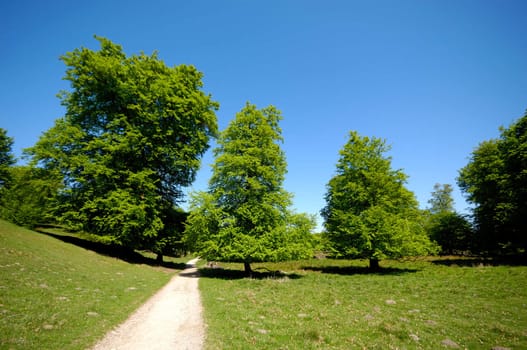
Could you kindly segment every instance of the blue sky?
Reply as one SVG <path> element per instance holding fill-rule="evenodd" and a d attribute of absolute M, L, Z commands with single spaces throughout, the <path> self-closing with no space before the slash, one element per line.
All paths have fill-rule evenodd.
<path fill-rule="evenodd" d="M 324 205 L 325 186 L 334 173 L 339 151 L 346 141 L 350 129 L 363 135 L 384 138 L 392 147 L 393 167 L 402 169 L 409 177 L 408 188 L 415 193 L 422 207 L 426 207 L 435 182 L 454 184 L 456 207 L 460 212 L 468 208 L 454 182 L 459 169 L 467 164 L 471 151 L 482 141 L 497 137 L 499 126 L 506 126 L 523 115 L 527 107 L 527 0 L 431 0 L 315 1 L 303 0 L 119 1 L 102 0 L 82 1 L 35 1 L 21 0 L 0 2 L 0 124 L 15 140 L 14 151 L 19 156 L 22 149 L 33 145 L 64 111 L 55 94 L 69 86 L 62 79 L 66 68 L 58 56 L 81 46 L 98 49 L 94 34 L 106 37 L 121 45 L 128 54 L 157 51 L 167 65 L 192 64 L 204 73 L 204 88 L 221 106 L 217 114 L 222 130 L 248 100 L 261 108 L 273 103 L 283 114 L 282 126 L 289 172 L 284 187 L 295 195 L 294 206 L 298 211 L 317 214 Z M 213 160 L 209 151 L 193 189 L 205 189 Z"/>

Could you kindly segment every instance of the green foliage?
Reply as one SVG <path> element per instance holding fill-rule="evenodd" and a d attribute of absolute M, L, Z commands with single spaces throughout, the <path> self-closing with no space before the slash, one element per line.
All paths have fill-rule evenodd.
<path fill-rule="evenodd" d="M 327 205 L 321 212 L 325 222 L 325 235 L 330 243 L 333 255 L 341 257 L 368 257 L 373 264 L 380 259 L 427 254 L 436 250 L 425 234 L 423 228 L 423 218 L 417 207 L 417 202 L 413 194 L 403 186 L 407 176 L 400 170 L 391 170 L 391 158 L 383 155 L 390 149 L 382 139 L 362 137 L 356 132 L 351 132 L 349 140 L 340 152 L 340 158 L 337 164 L 337 173 L 328 183 L 326 198 Z"/>
<path fill-rule="evenodd" d="M 454 207 L 454 201 L 451 195 L 453 190 L 451 184 L 437 184 L 434 185 L 434 189 L 431 194 L 431 199 L 427 202 L 431 205 L 425 212 L 427 219 L 426 230 L 430 238 L 441 247 L 441 254 L 463 254 L 473 250 L 475 244 L 474 239 L 472 226 L 466 217 L 455 212 Z"/>
<path fill-rule="evenodd" d="M 436 183 L 433 190 L 431 199 L 427 202 L 431 205 L 429 209 L 430 213 L 435 214 L 445 212 L 454 212 L 454 201 L 452 197 L 453 187 L 449 184 L 442 184 Z"/>
<path fill-rule="evenodd" d="M 0 217 L 21 226 L 32 228 L 38 224 L 54 222 L 54 213 L 57 203 L 57 193 L 62 186 L 59 174 L 55 172 L 37 168 L 33 168 L 25 166 L 16 166 L 9 169 L 9 174 L 10 180 L 7 186 L 2 189 L 2 196 L 0 199 Z"/>
<path fill-rule="evenodd" d="M 12 146 L 14 141 L 12 137 L 7 136 L 7 132 L 4 128 L 0 128 L 0 197 L 1 195 L 2 188 L 8 184 L 10 177 L 10 173 L 9 168 L 15 164 L 15 160 L 14 156 L 12 152 Z"/>
<path fill-rule="evenodd" d="M 185 228 L 185 223 L 188 216 L 188 213 L 181 209 L 173 206 L 163 208 L 162 215 L 162 220 L 164 224 L 163 229 L 158 234 L 154 242 L 148 245 L 148 246 L 157 256 L 158 261 L 162 260 L 162 255 L 167 255 L 175 257 L 180 257 L 186 254 L 188 250 L 183 241 L 183 236 Z"/>
<path fill-rule="evenodd" d="M 473 152 L 469 162 L 460 172 L 458 183 L 461 189 L 466 193 L 468 201 L 474 204 L 474 217 L 480 250 L 493 253 L 522 252 L 527 251 L 527 237 L 525 233 L 527 229 L 527 169 L 527 113 L 507 129 L 501 128 L 501 138 L 482 142 Z"/>
<path fill-rule="evenodd" d="M 472 251 L 475 243 L 471 224 L 465 216 L 464 216 L 455 212 L 444 211 L 431 216 L 427 229 L 429 235 L 432 240 L 439 244 L 441 248 L 441 254 L 451 255 L 454 254 L 461 254 Z"/>
<path fill-rule="evenodd" d="M 279 144 L 282 140 L 279 124 L 281 113 L 272 106 L 259 110 L 253 105 L 247 104 L 221 134 L 218 140 L 218 147 L 213 151 L 216 157 L 208 193 L 198 193 L 192 199 L 186 234 L 186 239 L 200 255 L 206 259 L 243 262 L 247 264 L 258 261 L 274 261 L 299 258 L 309 256 L 309 232 L 314 226 L 314 220 L 302 214 L 293 214 L 288 209 L 291 203 L 291 195 L 281 187 L 286 171 L 286 163 L 285 156 Z"/>
<path fill-rule="evenodd" d="M 190 185 L 194 181 L 201 157 L 208 148 L 209 138 L 217 133 L 217 123 L 214 111 L 219 105 L 200 90 L 202 86 L 202 74 L 192 66 L 169 67 L 154 54 L 148 56 L 143 53 L 127 57 L 121 47 L 104 38 L 97 38 L 102 46 L 98 52 L 82 47 L 61 57 L 67 67 L 65 79 L 70 82 L 72 90 L 60 93 L 62 103 L 66 108 L 66 115 L 56 121 L 55 125 L 43 135 L 36 145 L 27 151 L 33 158 L 33 164 L 60 171 L 67 187 L 61 194 L 61 220 L 72 227 L 107 237 L 109 241 L 131 247 L 153 244 L 164 228 L 167 208 L 171 208 L 182 200 L 182 187 Z"/>

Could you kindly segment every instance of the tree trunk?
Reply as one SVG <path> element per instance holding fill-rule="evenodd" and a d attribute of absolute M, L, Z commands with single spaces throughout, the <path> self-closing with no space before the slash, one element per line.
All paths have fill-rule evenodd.
<path fill-rule="evenodd" d="M 158 264 L 162 264 L 163 262 L 163 254 L 161 253 L 157 253 L 156 262 Z"/>
<path fill-rule="evenodd" d="M 380 269 L 379 262 L 379 260 L 375 258 L 370 258 L 369 261 L 369 269 L 373 271 L 376 271 Z"/>
<path fill-rule="evenodd" d="M 253 272 L 250 265 L 250 262 L 244 262 L 244 267 L 245 273 L 248 277 L 252 277 L 252 272 Z"/>

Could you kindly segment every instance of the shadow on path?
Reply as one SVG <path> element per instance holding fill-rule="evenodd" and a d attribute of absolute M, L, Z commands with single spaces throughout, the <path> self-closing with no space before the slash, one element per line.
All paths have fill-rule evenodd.
<path fill-rule="evenodd" d="M 189 278 L 197 278 L 201 277 L 200 271 L 198 269 L 194 268 L 187 268 L 179 273 L 179 276 Z"/>
<path fill-rule="evenodd" d="M 99 254 L 119 259 L 134 264 L 143 264 L 151 266 L 161 266 L 167 268 L 182 270 L 186 268 L 186 264 L 184 263 L 165 262 L 159 263 L 153 258 L 146 257 L 138 252 L 134 250 L 118 245 L 91 241 L 74 236 L 57 234 L 40 229 L 35 229 L 36 232 L 49 236 L 67 243 L 72 244 L 85 249 L 90 250 Z"/>

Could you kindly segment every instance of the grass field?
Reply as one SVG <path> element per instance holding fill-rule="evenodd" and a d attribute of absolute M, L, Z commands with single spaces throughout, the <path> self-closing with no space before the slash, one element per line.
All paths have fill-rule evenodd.
<path fill-rule="evenodd" d="M 469 260 L 436 260 L 430 259 L 403 262 L 381 261 L 382 272 L 372 274 L 366 269 L 367 261 L 317 260 L 277 264 L 253 264 L 260 275 L 252 279 L 242 278 L 242 266 L 234 264 L 221 264 L 226 270 L 203 269 L 200 284 L 208 329 L 206 349 L 434 349 L 448 348 L 473 349 L 527 349 L 527 266 L 489 266 L 486 262 Z M 267 271 L 281 271 L 287 272 L 274 276 Z"/>
<path fill-rule="evenodd" d="M 410 261 L 383 261 L 381 273 L 369 273 L 366 261 L 332 260 L 315 260 L 270 264 L 254 264 L 254 279 L 243 278 L 243 266 L 235 264 L 221 264 L 224 269 L 202 269 L 200 284 L 207 328 L 206 349 L 436 349 L 447 348 L 486 349 L 527 349 L 527 266 L 496 265 L 492 261 L 429 258 Z M 0 349 L 85 349 L 126 317 L 169 279 L 178 270 L 146 265 L 154 256 L 126 257 L 143 263 L 130 263 L 94 252 L 99 246 L 84 242 L 77 237 L 59 234 L 52 237 L 31 231 L 0 221 Z M 187 259 L 169 261 L 168 266 L 179 268 Z"/>
<path fill-rule="evenodd" d="M 0 221 L 0 349 L 83 349 L 92 344 L 114 326 L 126 319 L 128 315 L 168 281 L 177 270 L 150 266 L 143 264 L 132 264 L 112 257 L 104 256 L 53 237 L 17 227 L 4 221 Z M 172 262 L 175 267 L 178 262 Z"/>

